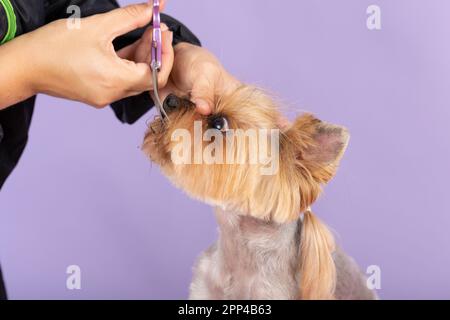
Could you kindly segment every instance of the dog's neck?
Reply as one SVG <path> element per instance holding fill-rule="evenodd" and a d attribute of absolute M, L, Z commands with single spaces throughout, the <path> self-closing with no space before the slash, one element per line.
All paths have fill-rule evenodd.
<path fill-rule="evenodd" d="M 225 211 L 216 207 L 216 214 L 220 230 L 220 235 L 218 243 L 218 249 L 222 258 L 223 265 L 221 266 L 228 272 L 234 273 L 255 274 L 268 272 L 275 273 L 281 273 L 295 275 L 298 267 L 299 244 L 300 238 L 301 223 L 300 219 L 296 221 L 284 224 L 278 224 L 273 222 L 269 222 L 249 216 L 240 215 L 234 212 Z"/>

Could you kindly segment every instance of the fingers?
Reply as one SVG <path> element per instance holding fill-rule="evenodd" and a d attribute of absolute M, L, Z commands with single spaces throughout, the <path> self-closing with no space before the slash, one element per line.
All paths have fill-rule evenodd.
<path fill-rule="evenodd" d="M 194 104 L 195 102 L 197 112 L 203 115 L 207 115 L 211 114 L 213 110 L 214 98 L 214 83 L 207 78 L 208 77 L 203 76 L 195 81 L 191 93 L 191 99 Z"/>
<path fill-rule="evenodd" d="M 198 98 L 193 100 L 194 104 L 195 102 L 197 112 L 203 115 L 210 115 L 212 112 L 212 105 L 205 100 L 201 99 L 202 98 Z"/>
<path fill-rule="evenodd" d="M 209 115 L 214 111 L 216 98 L 220 96 L 228 95 L 241 86 L 240 82 L 221 68 L 221 66 L 217 66 L 212 71 L 209 65 L 209 74 L 205 69 L 203 75 L 194 80 L 193 87 L 191 91 L 191 99 L 196 105 L 196 111 L 203 115 Z"/>
<path fill-rule="evenodd" d="M 150 67 L 147 63 L 136 63 L 131 61 L 123 60 L 125 67 L 123 73 L 121 76 L 123 82 L 123 87 L 129 92 L 136 92 L 140 93 L 142 92 L 151 90 L 153 87 L 152 71 Z"/>
<path fill-rule="evenodd" d="M 116 53 L 119 58 L 129 60 L 133 60 L 135 53 L 139 46 L 141 41 L 139 40 L 132 44 L 125 47 L 117 51 Z"/>
<path fill-rule="evenodd" d="M 148 28 L 144 33 L 141 38 L 132 44 L 116 52 L 117 56 L 123 59 L 133 61 L 137 63 L 142 62 L 150 63 L 152 34 L 152 29 Z"/>
<path fill-rule="evenodd" d="M 131 60 L 136 62 L 140 62 L 151 63 L 152 34 L 152 28 L 148 28 L 142 36 L 140 40 L 134 44 L 137 45 L 131 45 L 119 51 L 118 54 L 120 56 L 128 56 L 127 60 Z M 163 44 L 162 53 L 169 52 L 167 47 L 165 43 L 173 41 L 171 39 L 166 42 L 167 35 L 165 35 L 169 29 L 168 29 L 167 25 L 163 24 L 161 25 L 162 35 L 162 46 Z"/>
<path fill-rule="evenodd" d="M 166 2 L 165 0 L 161 0 L 159 1 L 160 3 L 160 11 L 164 11 L 165 10 Z M 149 4 L 153 6 L 153 0 L 149 0 Z"/>
<path fill-rule="evenodd" d="M 138 62 L 144 62 L 150 64 L 151 60 L 152 43 L 153 35 L 153 30 L 150 26 L 145 32 L 141 38 L 140 42 L 140 46 L 136 52 L 136 56 L 135 57 Z"/>
<path fill-rule="evenodd" d="M 135 61 L 124 61 L 124 65 L 127 69 L 125 80 L 129 85 L 129 91 L 136 91 L 141 92 L 153 90 L 153 82 L 152 71 L 150 67 L 151 53 L 151 28 L 147 32 L 150 36 L 150 41 L 147 43 L 146 39 L 149 35 L 144 35 L 135 53 Z M 172 32 L 169 32 L 166 25 L 166 31 L 162 32 L 162 67 L 158 74 L 158 84 L 159 88 L 163 88 L 167 84 L 174 62 L 174 53 L 172 45 Z M 125 55 L 127 52 L 121 52 L 121 55 Z"/>
<path fill-rule="evenodd" d="M 127 33 L 134 30 L 145 26 L 152 21 L 153 8 L 148 4 L 136 4 L 117 9 L 106 13 L 95 16 L 93 18 L 99 19 L 104 25 L 102 30 L 109 30 L 109 36 L 113 38 Z"/>

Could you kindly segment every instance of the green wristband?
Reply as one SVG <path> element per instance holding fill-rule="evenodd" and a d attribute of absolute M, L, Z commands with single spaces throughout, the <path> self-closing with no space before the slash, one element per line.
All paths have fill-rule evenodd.
<path fill-rule="evenodd" d="M 5 11 L 7 19 L 8 25 L 6 34 L 2 40 L 0 41 L 0 45 L 1 45 L 11 40 L 15 37 L 17 29 L 16 18 L 15 12 L 10 0 L 0 0 L 0 3 L 3 7 Z"/>

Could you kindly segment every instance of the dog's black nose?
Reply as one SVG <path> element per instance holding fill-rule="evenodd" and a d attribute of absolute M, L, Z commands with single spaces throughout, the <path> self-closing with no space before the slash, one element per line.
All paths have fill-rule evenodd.
<path fill-rule="evenodd" d="M 171 94 L 166 97 L 166 98 L 163 103 L 163 107 L 168 116 L 169 114 L 178 110 L 185 109 L 195 108 L 195 104 L 191 102 L 188 98 L 181 98 L 175 95 L 176 94 Z"/>
<path fill-rule="evenodd" d="M 181 105 L 181 99 L 175 95 L 173 94 L 169 94 L 171 95 L 168 95 L 163 104 L 163 106 L 167 114 L 168 114 L 178 109 Z"/>

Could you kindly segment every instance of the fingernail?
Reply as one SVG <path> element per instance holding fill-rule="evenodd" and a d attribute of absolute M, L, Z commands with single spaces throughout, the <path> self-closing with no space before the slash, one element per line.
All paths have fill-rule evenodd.
<path fill-rule="evenodd" d="M 192 101 L 196 106 L 196 111 L 203 115 L 208 115 L 212 113 L 211 107 L 210 107 L 209 103 L 202 99 L 193 99 L 193 101 Z"/>
<path fill-rule="evenodd" d="M 161 31 L 163 31 L 164 32 L 169 30 L 168 26 L 166 24 L 162 23 L 161 26 Z"/>

